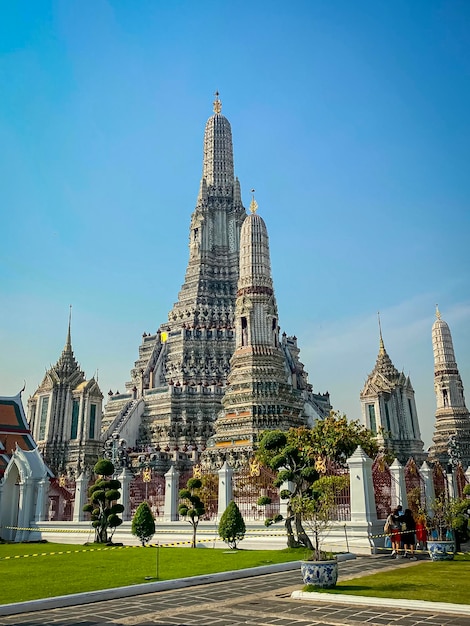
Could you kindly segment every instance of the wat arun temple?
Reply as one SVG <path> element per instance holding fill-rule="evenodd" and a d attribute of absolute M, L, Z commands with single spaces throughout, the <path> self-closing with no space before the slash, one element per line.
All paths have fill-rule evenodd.
<path fill-rule="evenodd" d="M 222 105 L 217 93 L 213 113 L 205 125 L 202 176 L 195 209 L 191 217 L 189 232 L 189 258 L 184 283 L 166 322 L 161 325 L 156 333 L 144 336 L 124 394 L 109 396 L 102 421 L 102 434 L 105 439 L 117 434 L 139 449 L 152 451 L 154 464 L 161 458 L 162 470 L 172 462 L 196 462 L 202 454 L 202 462 L 217 469 L 227 459 L 235 466 L 247 463 L 260 433 L 266 429 L 312 424 L 315 420 L 328 414 L 331 408 L 328 394 L 315 394 L 300 360 L 296 337 L 280 333 L 278 313 L 271 274 L 268 233 L 253 196 L 248 216 L 243 204 L 239 180 L 235 177 L 231 125 L 221 111 Z"/>
<path fill-rule="evenodd" d="M 103 395 L 95 378 L 88 380 L 76 361 L 72 347 L 70 321 L 65 345 L 57 363 L 47 371 L 42 383 L 28 401 L 28 420 L 32 435 L 45 461 L 54 473 L 76 477 L 92 467 L 110 441 L 114 456 L 135 467 L 151 467 L 163 474 L 172 466 L 184 471 L 197 465 L 213 472 L 226 462 L 233 468 L 247 467 L 263 430 L 310 426 L 331 412 L 329 393 L 316 393 L 300 360 L 297 338 L 281 332 L 270 262 L 269 238 L 265 222 L 259 213 L 253 192 L 248 213 L 243 205 L 239 179 L 235 176 L 231 128 L 217 93 L 204 133 L 202 178 L 189 229 L 189 258 L 183 285 L 165 323 L 153 334 L 143 334 L 136 361 L 123 393 L 110 391 L 102 412 Z M 361 392 L 362 422 L 374 432 L 384 449 L 393 450 L 402 464 L 410 457 L 447 463 L 449 440 L 458 449 L 463 467 L 470 465 L 470 422 L 449 328 L 438 313 L 432 332 L 435 366 L 435 391 L 437 400 L 436 427 L 430 452 L 424 452 L 411 379 L 396 369 L 386 351 L 381 330 L 377 361 Z"/>

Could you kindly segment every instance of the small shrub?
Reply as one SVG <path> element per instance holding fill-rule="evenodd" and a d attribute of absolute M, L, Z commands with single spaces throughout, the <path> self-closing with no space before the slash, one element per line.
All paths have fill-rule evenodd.
<path fill-rule="evenodd" d="M 219 535 L 228 545 L 232 549 L 236 549 L 237 545 L 237 542 L 243 540 L 246 530 L 246 526 L 242 515 L 237 505 L 234 501 L 231 501 L 224 512 L 221 518 L 218 529 Z"/>
<path fill-rule="evenodd" d="M 131 529 L 133 535 L 138 537 L 143 546 L 150 541 L 155 532 L 155 522 L 154 517 L 148 504 L 145 500 L 138 507 L 133 517 Z"/>

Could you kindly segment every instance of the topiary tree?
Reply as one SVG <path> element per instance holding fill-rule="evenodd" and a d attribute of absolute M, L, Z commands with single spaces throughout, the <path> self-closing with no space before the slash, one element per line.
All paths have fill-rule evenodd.
<path fill-rule="evenodd" d="M 283 520 L 283 516 L 280 514 L 275 514 L 273 518 L 267 517 L 265 518 L 264 523 L 265 526 L 268 527 Z M 272 503 L 271 497 L 267 496 L 260 496 L 257 501 L 258 506 L 266 506 Z"/>
<path fill-rule="evenodd" d="M 289 484 L 289 489 L 283 489 L 280 494 L 281 499 L 287 500 L 287 516 L 285 520 L 288 547 L 304 546 L 313 551 L 314 547 L 303 526 L 303 508 L 299 504 L 303 497 L 312 498 L 314 482 L 327 473 L 331 465 L 344 465 L 359 444 L 370 457 L 375 455 L 378 447 L 372 432 L 357 421 L 348 421 L 345 415 L 332 411 L 328 417 L 317 420 L 312 428 L 302 427 L 289 429 L 288 431 L 272 430 L 265 431 L 262 435 L 256 455 L 259 461 L 276 472 L 277 476 L 273 483 L 275 487 L 280 487 L 285 483 Z M 294 499 L 298 503 L 294 509 L 293 505 Z M 268 504 L 265 497 L 262 505 Z"/>
<path fill-rule="evenodd" d="M 349 483 L 349 477 L 345 475 L 333 475 L 331 476 L 323 476 L 313 483 L 308 494 L 297 494 L 291 501 L 291 506 L 294 513 L 301 515 L 303 521 L 309 529 L 313 538 L 313 547 L 312 554 L 309 560 L 313 560 L 318 561 L 328 559 L 328 557 L 322 548 L 322 543 L 328 530 L 332 527 L 332 516 L 335 506 L 335 497 L 339 495 L 346 488 Z"/>
<path fill-rule="evenodd" d="M 131 531 L 133 535 L 139 538 L 143 546 L 150 541 L 155 532 L 155 520 L 149 504 L 145 501 L 140 504 L 135 513 L 132 520 Z"/>
<path fill-rule="evenodd" d="M 244 539 L 246 528 L 245 522 L 237 504 L 233 501 L 230 501 L 220 520 L 218 529 L 219 535 L 228 545 L 232 549 L 236 549 L 238 542 Z"/>
<path fill-rule="evenodd" d="M 179 505 L 179 515 L 190 518 L 188 520 L 193 527 L 193 534 L 191 546 L 192 548 L 196 548 L 196 535 L 198 523 L 205 512 L 205 507 L 198 494 L 194 493 L 202 487 L 202 481 L 197 478 L 190 478 L 187 483 L 186 488 L 180 490 L 179 495 L 180 499 L 184 501 Z"/>
<path fill-rule="evenodd" d="M 122 524 L 122 520 L 118 515 L 124 511 L 124 506 L 116 502 L 120 497 L 120 492 L 121 484 L 119 480 L 111 479 L 115 469 L 112 462 L 105 459 L 101 459 L 94 465 L 94 472 L 98 477 L 94 484 L 88 490 L 89 502 L 83 507 L 83 511 L 91 514 L 92 525 L 95 530 L 95 543 L 107 543 L 111 540 L 115 530 L 118 526 Z M 112 529 L 111 535 L 108 539 L 108 529 Z"/>

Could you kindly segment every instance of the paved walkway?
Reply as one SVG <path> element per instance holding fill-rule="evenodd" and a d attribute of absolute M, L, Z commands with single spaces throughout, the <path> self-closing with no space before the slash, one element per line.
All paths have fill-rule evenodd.
<path fill-rule="evenodd" d="M 201 586 L 124 598 L 65 608 L 54 609 L 0 618 L 0 626 L 96 626 L 101 625 L 130 626 L 242 626 L 319 626 L 359 625 L 376 626 L 470 626 L 470 616 L 464 616 L 433 610 L 407 609 L 403 601 L 403 608 L 389 608 L 377 606 L 362 606 L 335 603 L 333 595 L 330 601 L 320 603 L 291 599 L 290 593 L 301 588 L 299 571 L 289 571 L 227 582 L 211 583 Z M 353 577 L 392 567 L 411 567 L 411 562 L 398 563 L 385 556 L 370 556 L 340 563 L 340 579 L 344 580 Z"/>

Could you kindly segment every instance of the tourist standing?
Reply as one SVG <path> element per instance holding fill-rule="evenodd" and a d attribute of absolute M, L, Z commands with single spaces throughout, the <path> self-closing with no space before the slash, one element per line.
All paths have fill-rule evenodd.
<path fill-rule="evenodd" d="M 404 554 L 405 558 L 409 556 L 410 560 L 418 560 L 414 553 L 415 549 L 416 539 L 415 535 L 416 527 L 416 523 L 412 512 L 410 509 L 406 509 L 403 516 L 401 516 L 400 521 L 402 525 L 402 532 L 401 536 L 405 552 Z"/>
<path fill-rule="evenodd" d="M 392 558 L 400 558 L 401 538 L 401 526 L 400 524 L 401 518 L 399 514 L 401 510 L 401 506 L 400 506 L 392 510 L 387 519 L 384 526 L 384 531 L 386 535 L 390 536 L 392 548 L 392 552 L 391 554 Z"/>

